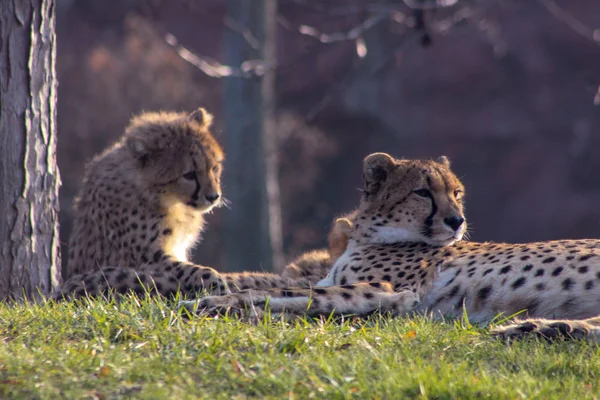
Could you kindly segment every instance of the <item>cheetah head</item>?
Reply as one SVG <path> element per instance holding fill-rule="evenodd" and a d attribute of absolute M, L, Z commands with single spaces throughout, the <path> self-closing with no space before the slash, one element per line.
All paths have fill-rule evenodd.
<path fill-rule="evenodd" d="M 179 113 L 146 113 L 134 118 L 126 132 L 126 147 L 134 159 L 139 183 L 144 189 L 158 193 L 162 201 L 167 207 L 174 204 L 183 204 L 199 211 L 206 212 L 222 203 L 220 180 L 224 153 L 209 130 L 212 122 L 212 116 L 201 108 L 189 114 Z"/>
<path fill-rule="evenodd" d="M 398 160 L 385 153 L 375 153 L 366 157 L 363 163 L 364 193 L 355 221 L 353 236 L 353 240 L 377 243 L 422 242 L 436 246 L 445 246 L 461 240 L 466 230 L 466 223 L 463 211 L 463 202 L 464 186 L 450 169 L 450 163 L 446 157 L 441 157 L 438 161 L 424 160 Z"/>

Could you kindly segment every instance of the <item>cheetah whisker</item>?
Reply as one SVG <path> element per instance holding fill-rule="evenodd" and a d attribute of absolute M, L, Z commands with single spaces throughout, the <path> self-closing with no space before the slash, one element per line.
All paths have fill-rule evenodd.
<path fill-rule="evenodd" d="M 219 202 L 216 206 L 216 207 L 221 208 L 219 207 L 224 207 L 228 209 L 231 209 L 231 201 L 228 199 L 222 196 L 221 195 L 221 199 Z"/>

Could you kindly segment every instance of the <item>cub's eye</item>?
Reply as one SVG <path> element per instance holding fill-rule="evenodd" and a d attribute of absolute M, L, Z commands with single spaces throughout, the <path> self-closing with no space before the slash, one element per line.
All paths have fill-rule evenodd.
<path fill-rule="evenodd" d="M 196 178 L 196 172 L 194 171 L 189 171 L 183 175 L 183 178 L 187 180 L 195 180 Z"/>
<path fill-rule="evenodd" d="M 455 190 L 454 193 L 454 195 L 457 200 L 461 200 L 463 198 L 464 192 L 461 190 Z"/>
<path fill-rule="evenodd" d="M 431 197 L 431 192 L 427 189 L 416 189 L 418 190 L 413 190 L 413 193 L 417 194 L 418 196 L 425 197 Z"/>
<path fill-rule="evenodd" d="M 218 164 L 212 167 L 212 171 L 213 173 L 217 173 L 220 169 L 220 165 Z"/>

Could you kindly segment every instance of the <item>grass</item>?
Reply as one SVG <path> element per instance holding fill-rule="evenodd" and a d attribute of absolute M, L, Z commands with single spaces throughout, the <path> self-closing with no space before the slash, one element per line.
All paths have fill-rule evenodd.
<path fill-rule="evenodd" d="M 0 398 L 230 398 L 328 398 L 375 398 L 384 399 L 417 398 L 445 399 L 458 398 L 516 398 L 566 399 L 600 398 L 600 347 L 584 342 L 562 342 L 551 344 L 534 340 L 508 344 L 488 338 L 485 328 L 474 327 L 466 322 L 432 322 L 426 318 L 396 319 L 374 316 L 367 319 L 322 320 L 269 321 L 253 326 L 234 319 L 184 318 L 171 303 L 158 299 L 139 300 L 131 298 L 117 303 L 106 300 L 86 300 L 76 303 L 0 306 Z"/>

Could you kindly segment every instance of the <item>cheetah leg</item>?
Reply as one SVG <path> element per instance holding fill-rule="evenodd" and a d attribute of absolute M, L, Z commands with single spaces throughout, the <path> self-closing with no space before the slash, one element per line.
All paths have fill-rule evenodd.
<path fill-rule="evenodd" d="M 305 279 L 297 279 L 285 278 L 278 275 L 257 272 L 229 273 L 220 274 L 212 268 L 204 267 L 188 263 L 175 262 L 171 265 L 147 264 L 139 271 L 129 268 L 105 268 L 104 270 L 72 276 L 54 298 L 91 296 L 105 294 L 110 291 L 121 294 L 131 291 L 140 294 L 147 292 L 156 292 L 164 296 L 168 296 L 179 290 L 188 295 L 196 295 L 205 290 L 212 295 L 226 294 L 241 291 L 245 289 L 262 289 L 296 287 L 306 288 L 310 287 L 310 282 Z"/>
<path fill-rule="evenodd" d="M 110 293 L 123 294 L 131 292 L 141 296 L 158 292 L 164 296 L 168 296 L 175 293 L 178 289 L 177 281 L 169 277 L 163 275 L 155 277 L 150 274 L 129 268 L 117 267 L 108 267 L 97 271 L 74 275 L 64 283 L 62 287 L 52 298 L 55 300 L 60 300 L 68 298 L 81 298 L 87 296 L 93 296 L 106 295 Z"/>
<path fill-rule="evenodd" d="M 581 320 L 557 320 L 535 319 L 529 319 L 508 325 L 494 328 L 491 332 L 493 336 L 509 340 L 514 339 L 518 339 L 529 336 L 543 338 L 549 340 L 553 340 L 558 338 L 569 339 L 586 339 L 600 344 L 600 316 Z"/>
<path fill-rule="evenodd" d="M 101 270 L 73 276 L 65 283 L 60 291 L 53 298 L 94 296 L 108 293 L 110 291 L 121 294 L 132 291 L 138 294 L 157 293 L 167 297 L 179 291 L 186 295 L 195 295 L 205 290 L 211 294 L 218 295 L 231 293 L 225 279 L 214 269 L 186 262 L 179 262 L 159 252 L 155 263 L 146 264 L 137 269 L 122 267 L 108 267 Z"/>
<path fill-rule="evenodd" d="M 283 277 L 282 276 L 268 273 L 256 272 L 244 272 L 240 273 L 222 273 L 221 275 L 232 292 L 238 292 L 249 289 L 261 290 L 265 289 L 282 288 L 309 288 L 311 285 L 309 280 L 300 278 L 296 279 Z"/>
<path fill-rule="evenodd" d="M 413 310 L 419 303 L 418 295 L 409 290 L 394 292 L 388 283 L 359 283 L 351 285 L 322 287 L 312 289 L 290 289 L 248 290 L 224 296 L 210 296 L 198 300 L 181 302 L 182 305 L 192 312 L 211 315 L 227 312 L 243 316 L 260 317 L 267 306 L 272 314 L 299 315 L 307 315 L 311 316 L 335 314 L 340 315 L 367 315 L 377 311 L 399 315 L 405 314 Z"/>
<path fill-rule="evenodd" d="M 144 266 L 144 271 L 149 272 L 153 276 L 160 274 L 164 271 L 176 277 L 181 286 L 184 293 L 193 295 L 206 290 L 210 295 L 222 295 L 240 291 L 246 289 L 263 289 L 293 287 L 310 287 L 309 281 L 305 279 L 294 280 L 273 274 L 256 272 L 230 273 L 220 273 L 211 268 L 183 262 L 173 261 L 167 259 L 160 264 Z"/>
<path fill-rule="evenodd" d="M 183 293 L 195 295 L 203 291 L 207 291 L 211 294 L 218 295 L 229 294 L 231 291 L 222 275 L 212 268 L 175 260 L 164 254 L 161 259 L 155 263 L 141 266 L 141 271 L 150 275 L 156 280 L 164 275 L 172 276 L 180 286 Z"/>

